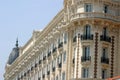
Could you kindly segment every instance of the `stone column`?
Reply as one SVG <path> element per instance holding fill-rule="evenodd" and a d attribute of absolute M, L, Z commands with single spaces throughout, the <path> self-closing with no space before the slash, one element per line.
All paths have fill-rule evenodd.
<path fill-rule="evenodd" d="M 72 68 L 72 54 L 71 56 L 72 52 L 72 43 L 73 37 L 72 39 L 73 31 L 74 30 L 69 30 L 68 33 L 68 41 L 67 52 L 66 56 L 67 62 L 66 61 L 67 65 L 66 64 L 67 68 L 66 75 L 66 80 L 70 80 L 71 78 L 72 69 L 71 71 Z"/>

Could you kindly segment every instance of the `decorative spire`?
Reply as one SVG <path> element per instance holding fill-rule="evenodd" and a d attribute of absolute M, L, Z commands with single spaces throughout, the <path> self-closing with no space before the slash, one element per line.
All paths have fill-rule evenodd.
<path fill-rule="evenodd" d="M 16 40 L 16 47 L 18 47 L 18 37 Z"/>

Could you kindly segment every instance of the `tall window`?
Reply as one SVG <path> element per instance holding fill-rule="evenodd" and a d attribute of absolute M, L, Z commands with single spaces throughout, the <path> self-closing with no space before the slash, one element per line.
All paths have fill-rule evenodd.
<path fill-rule="evenodd" d="M 60 43 L 60 38 L 58 38 L 58 46 Z"/>
<path fill-rule="evenodd" d="M 65 72 L 63 72 L 62 75 L 62 80 L 66 80 L 65 77 Z"/>
<path fill-rule="evenodd" d="M 83 54 L 84 58 L 88 58 L 90 55 L 90 46 L 84 46 L 83 49 Z"/>
<path fill-rule="evenodd" d="M 89 68 L 82 68 L 82 77 L 84 78 L 88 78 L 89 76 Z"/>
<path fill-rule="evenodd" d="M 104 5 L 104 13 L 108 13 L 108 5 Z"/>
<path fill-rule="evenodd" d="M 66 60 L 66 50 L 63 54 L 63 62 L 67 61 Z"/>
<path fill-rule="evenodd" d="M 107 28 L 105 26 L 103 29 L 103 36 L 107 36 L 108 32 Z"/>
<path fill-rule="evenodd" d="M 85 4 L 85 12 L 92 12 L 92 4 Z"/>
<path fill-rule="evenodd" d="M 107 50 L 108 52 L 107 48 L 103 48 L 102 55 L 103 58 L 108 58 L 108 55 Z"/>
<path fill-rule="evenodd" d="M 40 76 L 39 78 L 38 76 L 38 80 L 41 80 Z"/>
<path fill-rule="evenodd" d="M 84 34 L 87 39 L 90 38 L 91 33 L 91 29 L 90 25 L 86 25 L 84 30 Z"/>
<path fill-rule="evenodd" d="M 61 63 L 62 61 L 62 54 L 58 56 L 57 60 L 57 64 Z"/>
<path fill-rule="evenodd" d="M 107 70 L 106 69 L 102 69 L 102 79 L 108 78 L 107 77 Z"/>
<path fill-rule="evenodd" d="M 64 33 L 64 43 L 67 43 L 67 33 Z"/>
<path fill-rule="evenodd" d="M 56 80 L 58 80 L 58 74 L 56 77 Z"/>

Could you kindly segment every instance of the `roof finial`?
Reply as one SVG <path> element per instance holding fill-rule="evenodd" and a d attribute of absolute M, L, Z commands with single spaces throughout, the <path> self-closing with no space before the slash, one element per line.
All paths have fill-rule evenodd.
<path fill-rule="evenodd" d="M 16 47 L 18 47 L 18 37 L 16 40 Z"/>

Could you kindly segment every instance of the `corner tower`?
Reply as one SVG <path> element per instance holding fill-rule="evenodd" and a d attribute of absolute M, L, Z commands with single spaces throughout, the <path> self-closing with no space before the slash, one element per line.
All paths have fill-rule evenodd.
<path fill-rule="evenodd" d="M 75 46 L 72 46 L 71 49 L 76 51 L 72 51 L 72 53 L 69 49 L 69 58 L 68 63 L 72 62 L 71 61 L 70 59 L 73 58 L 74 66 L 69 65 L 68 68 L 70 68 L 68 71 L 68 75 L 66 76 L 71 76 L 67 79 L 71 79 L 72 78 L 76 80 L 77 79 L 85 78 L 94 79 L 104 79 L 110 77 L 117 76 L 115 75 L 120 75 L 119 71 L 120 69 L 115 66 L 120 66 L 120 64 L 117 64 L 118 56 L 120 52 L 119 50 L 120 40 L 120 1 L 118 0 L 64 0 L 64 20 L 66 24 L 66 25 L 70 31 L 73 38 L 73 42 L 75 39 L 76 43 Z M 80 36 L 80 37 L 78 36 L 79 34 Z M 119 45 L 116 44 L 119 43 Z"/>

